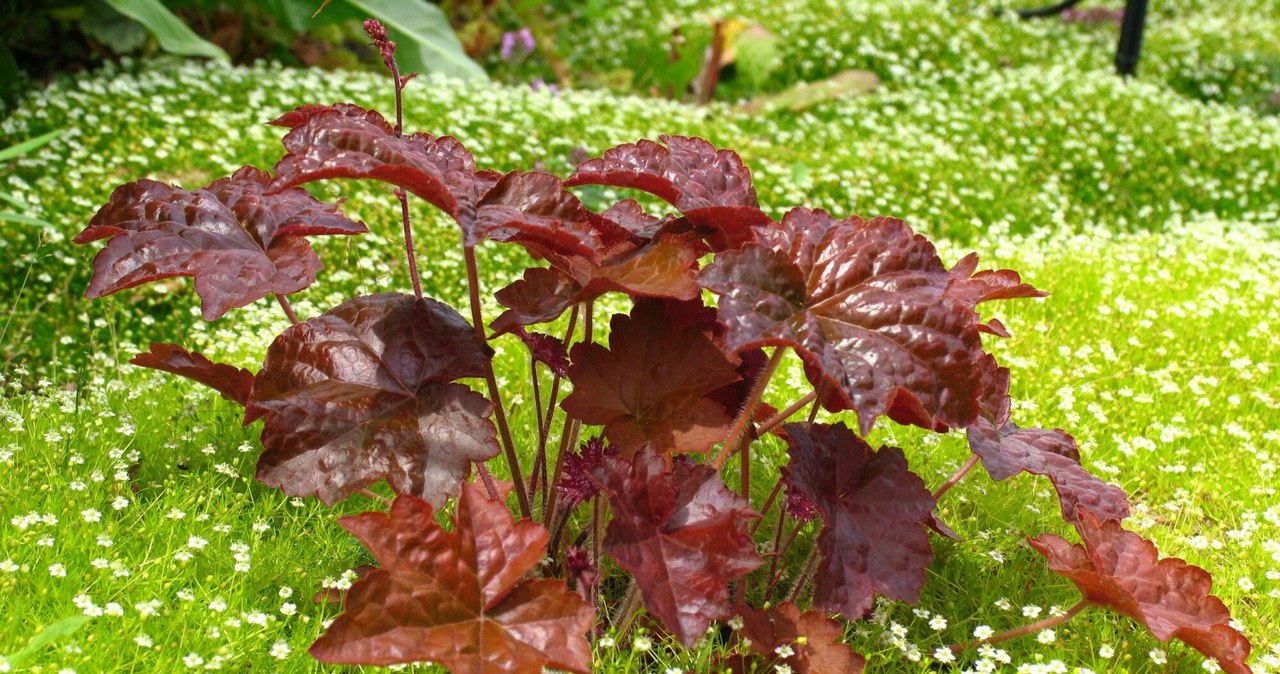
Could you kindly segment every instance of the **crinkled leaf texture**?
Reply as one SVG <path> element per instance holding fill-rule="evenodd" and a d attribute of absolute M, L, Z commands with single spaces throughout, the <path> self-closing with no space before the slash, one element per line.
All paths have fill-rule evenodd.
<path fill-rule="evenodd" d="M 662 144 L 647 140 L 617 146 L 606 151 L 603 157 L 582 162 L 565 184 L 571 186 L 595 184 L 638 189 L 654 194 L 674 206 L 695 226 L 711 231 L 710 241 L 716 250 L 725 250 L 755 239 L 754 228 L 771 224 L 771 220 L 760 209 L 750 173 L 736 153 L 729 150 L 718 150 L 701 138 L 662 135 Z"/>
<path fill-rule="evenodd" d="M 1074 545 L 1057 535 L 1045 534 L 1029 539 L 1031 546 L 1047 558 L 1051 570 L 1068 578 L 1077 586 L 1087 601 L 1110 608 L 1139 622 L 1161 641 L 1177 638 L 1217 661 L 1228 674 L 1246 674 L 1251 671 L 1245 662 L 1252 648 L 1247 638 L 1229 625 L 1230 613 L 1222 601 L 1211 594 L 1212 580 L 1209 573 L 1178 558 L 1161 558 L 1154 544 L 1135 533 L 1124 530 L 1117 521 L 1100 521 L 1086 511 L 1076 524 L 1084 545 Z"/>
<path fill-rule="evenodd" d="M 660 301 L 639 301 L 629 316 L 615 315 L 612 321 L 608 349 L 598 344 L 581 343 L 573 347 L 569 375 L 575 390 L 561 404 L 568 415 L 587 424 L 603 425 L 606 436 L 625 456 L 630 456 L 649 443 L 665 454 L 704 452 L 723 438 L 732 420 L 720 404 L 706 395 L 738 380 L 737 359 L 725 356 L 705 332 L 693 326 L 678 330 L 669 319 Z"/>
<path fill-rule="evenodd" d="M 247 404 L 252 392 L 254 374 L 246 369 L 213 362 L 198 352 L 189 351 L 180 346 L 166 343 L 152 343 L 149 351 L 134 356 L 130 363 L 134 365 L 163 371 L 182 376 L 210 387 L 226 398 L 243 406 Z"/>
<path fill-rule="evenodd" d="M 979 456 L 992 479 L 999 481 L 1023 472 L 1049 477 L 1058 493 L 1063 517 L 1070 523 L 1079 522 L 1082 512 L 1087 512 L 1102 520 L 1124 520 L 1129 514 L 1127 496 L 1121 488 L 1105 482 L 1087 471 L 1080 463 L 1080 457 L 1074 438 L 1062 430 L 1024 429 L 1008 422 L 998 430 L 987 418 L 980 418 L 967 430 L 969 446 Z"/>
<path fill-rule="evenodd" d="M 454 379 L 481 376 L 492 352 L 458 313 L 444 304 L 395 292 L 357 297 L 321 315 L 290 327 L 275 340 L 255 381 L 254 395 L 246 411 L 246 423 L 265 416 L 262 440 L 265 450 L 258 461 L 257 478 L 294 496 L 316 495 L 329 505 L 384 477 L 397 492 L 416 495 L 439 507 L 469 473 L 471 461 L 485 461 L 499 453 L 494 425 L 488 419 L 494 405 Z"/>
<path fill-rule="evenodd" d="M 878 417 L 885 414 L 897 421 L 939 430 L 970 425 L 978 416 L 984 391 L 983 352 L 979 332 L 990 331 L 975 311 L 976 303 L 992 297 L 1025 297 L 1042 295 L 1026 284 L 1009 284 L 1017 278 L 1014 272 L 997 272 L 1003 283 L 981 275 L 972 277 L 972 256 L 950 271 L 944 267 L 933 245 L 900 220 L 890 218 L 837 220 L 822 210 L 794 209 L 774 228 L 758 230 L 760 242 L 720 254 L 700 276 L 702 286 L 720 295 L 720 319 L 729 327 L 724 341 L 734 351 L 763 346 L 793 347 L 805 363 L 808 378 L 827 393 L 823 400 L 830 410 L 855 409 L 864 436 Z"/>
<path fill-rule="evenodd" d="M 301 188 L 270 192 L 270 175 L 251 167 L 244 167 L 228 178 L 219 179 L 200 189 L 188 190 L 146 179 L 120 186 L 74 241 L 81 244 L 105 238 L 111 239 L 94 259 L 94 274 L 85 295 L 93 299 L 147 282 L 178 276 L 194 277 L 205 320 L 215 320 L 233 308 L 245 306 L 270 294 L 291 294 L 309 286 L 323 265 L 304 236 L 328 234 L 359 234 L 367 231 L 364 225 L 340 215 L 334 206 L 317 201 Z"/>
<path fill-rule="evenodd" d="M 784 479 L 813 503 L 825 522 L 817 541 L 820 559 L 815 575 L 814 608 L 840 612 L 853 621 L 861 619 L 871 611 L 876 594 L 916 603 L 925 581 L 925 569 L 934 557 L 927 532 L 936 502 L 921 478 L 909 471 L 903 451 L 889 446 L 875 451 L 843 424 L 789 424 L 785 426 L 790 448 Z"/>
<path fill-rule="evenodd" d="M 744 498 L 728 489 L 717 471 L 679 457 L 670 467 L 661 452 L 647 447 L 629 461 L 621 458 L 606 458 L 603 467 L 594 473 L 615 512 L 604 538 L 604 550 L 636 579 L 647 609 L 688 648 L 704 634 L 710 622 L 729 616 L 728 583 L 752 571 L 761 563 L 747 525 L 759 516 Z"/>
<path fill-rule="evenodd" d="M 745 605 L 737 605 L 734 610 L 742 619 L 742 629 L 735 632 L 734 654 L 723 661 L 734 674 L 748 674 L 781 671 L 780 664 L 795 674 L 861 674 L 865 668 L 865 659 L 848 645 L 841 642 L 843 631 L 841 624 L 818 611 L 801 611 L 793 602 L 784 602 L 767 610 L 758 610 Z M 789 648 L 792 654 L 785 657 L 781 654 Z"/>
<path fill-rule="evenodd" d="M 389 514 L 367 513 L 342 518 L 338 522 L 361 540 L 382 566 L 357 582 L 346 594 L 343 613 L 311 648 L 312 656 L 329 663 L 383 665 L 424 661 L 438 662 L 456 674 L 523 674 L 547 667 L 585 673 L 591 668 L 590 648 L 585 638 L 594 618 L 594 610 L 560 580 L 522 580 L 544 557 L 548 542 L 547 529 L 527 519 L 516 522 L 505 504 L 485 498 L 475 486 L 464 486 L 451 532 L 437 525 L 431 504 L 410 495 L 398 495 Z"/>

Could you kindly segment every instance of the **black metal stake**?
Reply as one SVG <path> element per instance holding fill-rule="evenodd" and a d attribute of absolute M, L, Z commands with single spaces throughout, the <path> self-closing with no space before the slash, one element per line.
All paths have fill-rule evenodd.
<path fill-rule="evenodd" d="M 1128 0 L 1123 17 L 1118 47 L 1115 61 L 1118 74 L 1127 77 L 1134 75 L 1140 56 L 1148 2 L 1147 0 Z"/>

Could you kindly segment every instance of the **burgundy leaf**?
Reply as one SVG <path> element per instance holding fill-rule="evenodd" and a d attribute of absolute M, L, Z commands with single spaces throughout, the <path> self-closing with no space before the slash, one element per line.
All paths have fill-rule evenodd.
<path fill-rule="evenodd" d="M 602 246 L 599 230 L 605 226 L 603 218 L 586 208 L 576 197 L 564 190 L 560 179 L 550 174 L 538 172 L 513 172 L 506 175 L 484 195 L 477 205 L 474 215 L 458 214 L 457 218 L 467 236 L 467 245 L 474 245 L 484 238 L 520 244 L 536 255 L 544 258 L 555 255 L 577 256 L 592 261 L 598 260 Z"/>
<path fill-rule="evenodd" d="M 1139 622 L 1161 641 L 1177 638 L 1209 657 L 1215 658 L 1224 671 L 1230 674 L 1246 674 L 1251 671 L 1246 663 L 1251 647 L 1247 638 L 1229 625 L 1230 613 L 1220 599 L 1211 594 L 1212 580 L 1209 573 L 1178 558 L 1161 558 L 1154 544 L 1135 533 L 1127 531 L 1116 521 L 1100 521 L 1086 510 L 1076 524 L 1084 545 L 1073 545 L 1057 535 L 1043 534 L 1028 541 L 1035 550 L 1047 558 L 1051 570 L 1068 578 L 1079 588 L 1086 601 L 1112 609 Z"/>
<path fill-rule="evenodd" d="M 591 475 L 602 466 L 606 457 L 618 455 L 611 446 L 607 446 L 601 437 L 597 436 L 582 444 L 579 452 L 569 452 L 564 455 L 560 477 L 554 485 L 566 508 L 571 509 L 577 505 L 599 494 L 599 486 Z"/>
<path fill-rule="evenodd" d="M 553 372 L 563 377 L 568 375 L 569 362 L 567 351 L 563 342 L 557 338 L 547 334 L 526 332 L 523 328 L 516 328 L 513 332 L 521 339 L 529 350 L 534 361 L 543 363 Z"/>
<path fill-rule="evenodd" d="M 902 450 L 886 446 L 875 452 L 843 424 L 789 424 L 785 427 L 790 447 L 790 461 L 784 478 L 815 505 L 825 521 L 817 542 L 821 559 L 815 574 L 814 607 L 839 612 L 853 620 L 861 619 L 871 610 L 875 594 L 916 603 L 925 580 L 925 569 L 933 557 L 927 530 L 936 502 L 922 480 L 909 471 Z"/>
<path fill-rule="evenodd" d="M 801 611 L 793 602 L 785 602 L 767 610 L 760 610 L 744 605 L 734 606 L 734 610 L 742 619 L 742 629 L 735 631 L 731 649 L 734 654 L 722 661 L 735 674 L 746 674 L 787 671 L 796 674 L 861 674 L 865 668 L 865 659 L 842 641 L 843 629 L 840 623 L 817 611 Z"/>
<path fill-rule="evenodd" d="M 689 300 L 698 297 L 699 289 L 696 281 L 697 255 L 695 249 L 680 238 L 663 235 L 641 247 L 624 246 L 606 254 L 605 260 L 598 264 L 582 258 L 551 258 L 554 269 L 527 269 L 523 277 L 496 293 L 496 298 L 509 309 L 490 325 L 495 333 L 501 334 L 517 327 L 554 320 L 573 304 L 590 301 L 610 291 L 621 291 L 633 297 L 671 298 Z"/>
<path fill-rule="evenodd" d="M 721 254 L 700 276 L 702 286 L 720 295 L 720 318 L 729 327 L 724 342 L 735 351 L 764 346 L 792 346 L 805 362 L 807 375 L 817 388 L 826 380 L 824 403 L 834 410 L 855 409 L 863 435 L 869 432 L 876 418 L 887 413 L 894 420 L 933 429 L 968 426 L 977 418 L 985 389 L 980 365 L 985 354 L 980 339 L 980 319 L 971 305 L 972 293 L 957 299 L 947 292 L 959 280 L 944 267 L 932 244 L 899 220 L 889 218 L 836 220 L 822 210 L 794 209 L 774 229 L 760 230 L 761 242 Z"/>
<path fill-rule="evenodd" d="M 488 419 L 493 407 L 489 400 L 452 380 L 482 375 L 491 351 L 455 310 L 437 301 L 393 293 L 357 297 L 328 312 L 289 328 L 275 340 L 255 381 L 253 398 L 246 412 L 246 423 L 265 416 L 262 440 L 265 450 L 258 462 L 257 478 L 294 496 L 316 495 L 329 505 L 384 477 L 397 492 L 414 494 L 438 505 L 457 492 L 473 461 L 483 461 L 498 454 L 494 425 Z"/>
<path fill-rule="evenodd" d="M 985 418 L 981 418 L 967 430 L 970 448 L 982 459 L 984 467 L 994 480 L 1003 480 L 1022 472 L 1048 476 L 1058 492 L 1063 516 L 1069 522 L 1078 522 L 1083 511 L 1103 520 L 1122 520 L 1130 514 L 1125 492 L 1118 487 L 1105 482 L 1088 472 L 1080 463 L 1080 457 L 1074 438 L 1061 430 L 1023 429 L 1009 422 L 999 430 Z"/>
<path fill-rule="evenodd" d="M 755 239 L 753 228 L 771 224 L 771 220 L 759 209 L 750 173 L 736 153 L 728 150 L 717 150 L 703 139 L 678 136 L 659 136 L 664 145 L 647 140 L 617 146 L 606 151 L 602 157 L 583 162 L 565 184 L 569 186 L 595 184 L 639 189 L 656 195 L 674 206 L 694 224 L 714 231 L 713 244 L 717 250 L 725 250 Z M 627 218 L 630 223 L 637 223 L 637 219 Z"/>
<path fill-rule="evenodd" d="M 244 306 L 273 293 L 290 294 L 310 286 L 322 264 L 304 236 L 328 234 L 359 234 L 368 231 L 363 224 L 346 219 L 331 205 L 319 202 L 299 188 L 269 194 L 270 175 L 246 166 L 229 178 L 218 179 L 202 189 L 188 190 L 146 179 L 120 186 L 74 241 L 81 244 L 105 238 L 111 239 L 94 259 L 94 275 L 85 295 L 93 299 L 147 282 L 178 276 L 194 277 L 205 320 L 215 320 L 233 308 Z"/>
<path fill-rule="evenodd" d="M 673 331 L 659 302 L 639 302 L 629 316 L 615 315 L 611 323 L 609 349 L 597 344 L 579 343 L 572 348 L 569 375 L 575 390 L 561 404 L 567 415 L 588 424 L 603 425 L 605 434 L 624 456 L 631 456 L 643 445 L 652 444 L 665 454 L 703 452 L 722 439 L 731 421 L 718 403 L 707 398 L 706 394 L 737 380 L 736 363 L 725 356 L 705 334 L 695 328 Z"/>
<path fill-rule="evenodd" d="M 398 496 L 389 514 L 367 513 L 342 518 L 338 521 L 363 542 L 383 567 L 357 582 L 346 595 L 343 612 L 311 648 L 312 656 L 326 663 L 385 665 L 425 661 L 438 662 L 456 674 L 484 674 L 540 672 L 545 667 L 584 673 L 590 671 L 591 653 L 585 638 L 595 611 L 559 580 L 523 580 L 547 552 L 548 530 L 528 519 L 516 522 L 504 504 L 486 499 L 477 488 L 468 485 L 463 489 L 451 533 L 437 525 L 431 504 L 409 495 Z"/>
<path fill-rule="evenodd" d="M 287 153 L 275 167 L 277 189 L 333 178 L 359 178 L 380 180 L 404 189 L 426 200 L 456 219 L 471 217 L 478 202 L 498 181 L 501 175 L 492 171 L 477 171 L 473 157 L 456 138 L 418 133 L 396 137 L 392 126 L 379 113 L 349 104 L 338 104 L 334 106 L 304 106 L 282 116 L 271 124 L 292 128 L 283 140 Z"/>
<path fill-rule="evenodd" d="M 631 461 L 609 457 L 595 476 L 607 494 L 614 513 L 604 540 L 605 551 L 636 578 L 647 609 L 687 647 L 703 635 L 711 622 L 729 616 L 728 583 L 749 573 L 761 563 L 749 532 L 749 523 L 760 515 L 751 510 L 748 501 L 727 488 L 717 471 L 679 457 L 668 470 L 663 453 L 650 447 L 638 452 Z"/>
<path fill-rule="evenodd" d="M 247 404 L 250 397 L 255 376 L 249 370 L 219 363 L 214 363 L 199 353 L 190 351 L 174 344 L 160 343 L 152 343 L 150 351 L 136 355 L 130 362 L 134 365 L 163 371 L 185 377 L 210 387 L 227 399 L 238 403 L 243 406 Z"/>
<path fill-rule="evenodd" d="M 588 551 L 582 548 L 572 547 L 565 552 L 565 568 L 567 576 L 574 580 L 574 591 L 585 601 L 590 602 L 592 594 L 600 579 L 601 575 L 597 565 L 591 561 Z"/>

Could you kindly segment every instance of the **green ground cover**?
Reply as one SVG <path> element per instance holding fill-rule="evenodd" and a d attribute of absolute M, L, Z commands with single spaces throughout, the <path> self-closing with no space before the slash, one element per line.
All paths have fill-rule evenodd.
<path fill-rule="evenodd" d="M 431 80 L 409 88 L 408 126 L 457 135 L 487 165 L 568 172 L 578 154 L 661 133 L 697 134 L 740 151 L 754 172 L 763 203 L 779 211 L 799 202 L 846 213 L 902 215 L 942 241 L 944 260 L 977 249 L 987 265 L 1013 267 L 1054 296 L 999 307 L 1014 337 L 993 347 L 1012 370 L 1017 420 L 1075 433 L 1089 468 L 1133 494 L 1133 527 L 1172 554 L 1213 571 L 1220 594 L 1255 645 L 1254 671 L 1280 672 L 1280 497 L 1276 490 L 1280 442 L 1280 275 L 1280 122 L 1247 109 L 1265 81 L 1253 68 L 1215 97 L 1200 89 L 1221 71 L 1199 52 L 1222 39 L 1224 59 L 1260 64 L 1275 44 L 1259 37 L 1280 13 L 1262 1 L 1228 9 L 1182 0 L 1154 14 L 1182 32 L 1151 38 L 1151 82 L 1122 83 L 1103 72 L 1111 40 L 1079 26 L 993 22 L 975 10 L 943 23 L 931 3 L 868 3 L 866 30 L 834 34 L 812 63 L 778 75 L 778 85 L 854 66 L 880 69 L 891 86 L 873 97 L 825 106 L 797 116 L 741 116 L 728 107 L 699 108 L 601 93 L 536 93 L 523 88 L 472 89 Z M 379 77 L 259 68 L 234 69 L 138 63 L 59 83 L 33 96 L 0 125 L 0 146 L 51 129 L 67 129 L 62 138 L 0 177 L 0 189 L 18 194 L 49 227 L 13 226 L 0 240 L 0 291 L 5 300 L 0 443 L 0 654 L 14 652 L 45 625 L 76 614 L 92 618 L 80 630 L 10 670 L 43 672 L 320 671 L 304 651 L 338 609 L 312 600 L 369 557 L 333 518 L 377 505 L 357 499 L 333 509 L 287 497 L 252 481 L 257 429 L 240 427 L 236 408 L 194 385 L 120 365 L 150 340 L 179 340 L 217 359 L 252 366 L 285 323 L 275 306 L 260 302 L 211 325 L 199 321 L 190 284 L 178 282 L 89 303 L 81 299 L 92 251 L 68 243 L 117 184 L 145 175 L 194 187 L 247 163 L 267 167 L 278 157 L 278 131 L 261 123 L 301 103 L 343 100 L 389 108 L 389 89 Z M 1180 645 L 1161 645 L 1124 619 L 1091 611 L 1057 631 L 946 664 L 932 653 L 986 625 L 998 631 L 1071 604 L 1074 591 L 1021 542 L 1029 534 L 1064 531 L 1047 482 L 1024 476 L 998 489 L 978 470 L 942 500 L 942 515 L 965 539 L 934 542 L 939 556 L 919 607 L 885 601 L 872 621 L 850 627 L 850 642 L 881 671 L 1200 671 L 1204 659 Z M 335 182 L 324 187 L 374 232 L 354 240 L 316 242 L 328 269 L 294 306 L 312 316 L 355 293 L 407 288 L 388 191 Z M 420 207 L 418 244 L 428 293 L 460 306 L 466 293 L 456 232 Z M 685 653 L 658 639 L 646 650 L 604 639 L 596 645 L 600 671 L 704 671 L 714 645 Z M 930 438 L 886 424 L 875 439 L 902 445 L 927 483 L 937 485 L 962 463 L 968 451 L 959 435 Z M 492 291 L 526 263 L 517 252 L 483 249 L 482 271 Z M 498 342 L 499 374 L 521 402 L 525 363 L 514 343 Z M 798 30 L 827 6 L 811 1 L 777 10 Z M 1068 68 L 1032 57 L 1050 44 L 1062 54 L 1102 51 Z M 769 395 L 782 404 L 808 390 L 793 370 Z M 777 470 L 782 450 L 761 453 L 765 475 Z M 1216 33 L 1191 19 L 1212 15 L 1225 22 Z M 767 11 L 771 3 L 739 3 L 742 13 Z M 997 65 L 1004 53 L 1022 54 L 1011 70 Z M 526 404 L 513 422 L 531 426 Z"/>

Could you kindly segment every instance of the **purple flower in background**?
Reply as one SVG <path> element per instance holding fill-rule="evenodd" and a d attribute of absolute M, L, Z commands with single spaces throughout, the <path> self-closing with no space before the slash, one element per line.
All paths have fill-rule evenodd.
<path fill-rule="evenodd" d="M 558 86 L 553 83 L 547 83 L 541 78 L 535 78 L 530 84 L 531 89 L 536 92 L 545 88 L 550 94 L 554 96 L 558 93 Z"/>
<path fill-rule="evenodd" d="M 510 31 L 504 33 L 502 37 L 500 51 L 501 58 L 505 61 L 511 60 L 515 54 L 516 47 L 519 46 L 522 52 L 526 54 L 530 53 L 536 48 L 536 42 L 530 30 L 526 27 L 514 32 Z"/>

